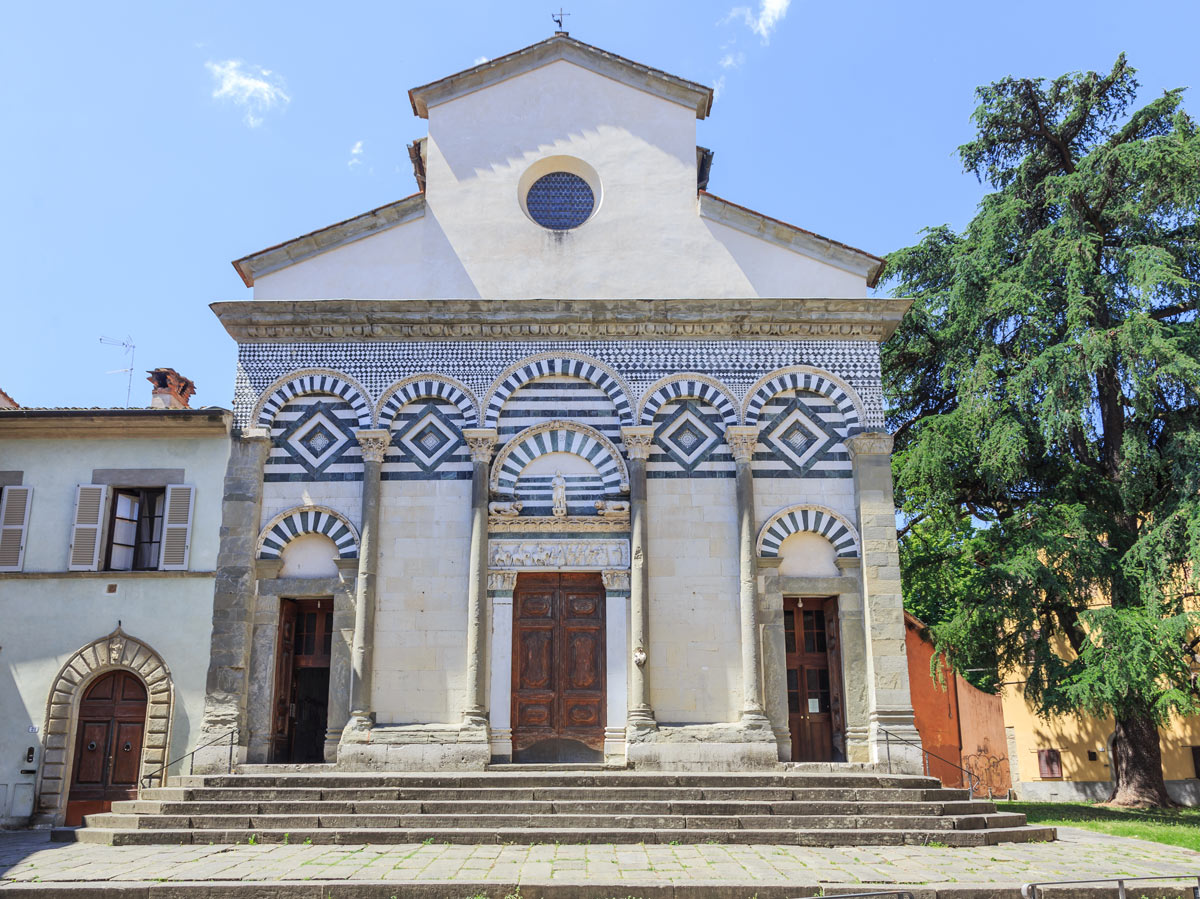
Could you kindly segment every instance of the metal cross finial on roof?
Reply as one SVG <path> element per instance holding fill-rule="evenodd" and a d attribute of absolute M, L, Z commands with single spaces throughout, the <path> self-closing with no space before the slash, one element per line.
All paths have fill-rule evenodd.
<path fill-rule="evenodd" d="M 564 12 L 561 6 L 559 13 L 551 15 L 552 20 L 557 24 L 559 32 L 566 33 L 564 27 L 564 21 L 565 17 L 571 15 Z"/>

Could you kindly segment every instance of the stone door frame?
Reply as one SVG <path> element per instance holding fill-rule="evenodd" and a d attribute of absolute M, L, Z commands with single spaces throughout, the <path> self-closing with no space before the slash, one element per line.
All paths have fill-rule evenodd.
<path fill-rule="evenodd" d="M 493 762 L 507 762 L 512 760 L 511 696 L 512 687 L 513 593 L 520 572 L 600 572 L 606 593 L 605 653 L 606 657 L 606 715 L 604 757 L 606 763 L 624 764 L 626 754 L 626 722 L 628 699 L 629 621 L 630 576 L 629 543 L 627 532 L 597 534 L 597 539 L 588 541 L 522 540 L 524 544 L 556 547 L 566 550 L 560 564 L 538 564 L 545 558 L 536 551 L 529 553 L 529 564 L 522 564 L 523 559 L 489 554 L 493 563 L 503 558 L 505 564 L 489 567 L 487 592 L 490 609 L 489 648 L 489 697 L 490 749 Z M 596 543 L 621 545 L 619 551 L 607 559 L 618 564 L 613 567 L 565 564 L 569 561 L 588 557 L 580 554 Z M 492 537 L 492 543 L 513 540 L 507 535 Z"/>
<path fill-rule="evenodd" d="M 256 564 L 257 575 L 247 703 L 247 764 L 263 764 L 268 762 L 271 748 L 272 714 L 278 646 L 280 603 L 282 599 L 317 599 L 333 597 L 334 606 L 333 638 L 331 650 L 330 679 L 324 752 L 326 761 L 336 761 L 337 747 L 349 716 L 350 656 L 354 623 L 354 592 L 358 559 L 337 559 L 339 574 L 333 577 L 311 578 L 279 578 L 278 574 L 281 563 L 277 560 L 259 560 Z"/>

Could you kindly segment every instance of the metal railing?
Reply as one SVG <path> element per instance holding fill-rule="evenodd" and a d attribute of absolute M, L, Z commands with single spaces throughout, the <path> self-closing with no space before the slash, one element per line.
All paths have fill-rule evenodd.
<path fill-rule="evenodd" d="M 1127 899 L 1126 883 L 1140 881 L 1191 880 L 1196 881 L 1196 886 L 1191 887 L 1194 899 L 1200 899 L 1200 875 L 1194 874 L 1160 875 L 1136 877 L 1110 878 L 1102 878 L 1083 880 L 1040 882 L 1028 883 L 1022 886 L 1021 892 L 1023 899 L 1038 899 L 1038 892 L 1041 888 L 1049 886 L 1060 886 L 1103 883 L 1117 883 L 1118 899 Z"/>
<path fill-rule="evenodd" d="M 192 773 L 195 753 L 201 750 L 217 744 L 227 739 L 229 740 L 229 747 L 226 773 L 232 773 L 234 748 L 235 747 L 237 730 L 234 728 L 208 742 L 195 747 L 191 752 L 170 761 L 155 770 L 144 775 L 141 779 L 142 787 L 148 789 L 154 777 L 165 772 L 174 765 L 186 759 L 189 760 L 189 774 Z"/>
<path fill-rule="evenodd" d="M 893 739 L 899 742 L 918 749 L 922 753 L 923 773 L 930 776 L 929 759 L 933 758 L 966 774 L 969 793 L 973 798 L 982 780 L 978 775 L 966 768 L 929 751 L 919 744 L 894 734 L 884 727 L 878 727 L 885 736 L 886 753 L 888 772 L 892 774 L 892 768 L 890 746 Z"/>

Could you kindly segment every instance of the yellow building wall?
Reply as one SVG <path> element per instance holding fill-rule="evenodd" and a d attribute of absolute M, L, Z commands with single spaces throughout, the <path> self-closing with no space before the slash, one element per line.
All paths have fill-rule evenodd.
<path fill-rule="evenodd" d="M 1022 783 L 1053 782 L 1107 782 L 1111 780 L 1108 741 L 1114 729 L 1113 719 L 1066 715 L 1040 718 L 1025 698 L 1022 685 L 1005 686 L 1002 695 L 1003 715 L 1008 738 L 1014 788 L 1020 797 Z M 1191 747 L 1200 745 L 1200 716 L 1184 717 L 1175 716 L 1159 733 L 1166 781 L 1195 781 L 1197 777 Z M 1049 780 L 1041 777 L 1037 755 L 1039 749 L 1058 749 L 1061 759 L 1062 777 Z M 1096 753 L 1096 761 L 1089 761 L 1088 751 Z"/>

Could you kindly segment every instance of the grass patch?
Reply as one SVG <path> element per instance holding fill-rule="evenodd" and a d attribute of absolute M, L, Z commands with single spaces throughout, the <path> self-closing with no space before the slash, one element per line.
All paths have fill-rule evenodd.
<path fill-rule="evenodd" d="M 1200 808 L 1166 809 L 1132 809 L 1104 807 L 1092 803 L 1072 802 L 1052 802 L 996 801 L 997 810 L 1025 814 L 1029 824 L 1053 826 L 1070 826 L 1111 835 L 1136 838 L 1200 851 Z"/>

